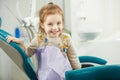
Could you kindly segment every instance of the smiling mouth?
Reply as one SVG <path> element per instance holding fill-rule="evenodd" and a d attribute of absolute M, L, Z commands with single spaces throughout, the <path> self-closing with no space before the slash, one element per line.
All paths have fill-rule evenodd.
<path fill-rule="evenodd" d="M 53 34 L 56 34 L 60 31 L 49 31 Z"/>

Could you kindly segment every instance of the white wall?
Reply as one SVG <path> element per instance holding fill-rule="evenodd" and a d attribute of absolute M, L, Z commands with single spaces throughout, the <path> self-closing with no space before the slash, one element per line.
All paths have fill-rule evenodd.
<path fill-rule="evenodd" d="M 109 61 L 111 64 L 114 63 L 120 63 L 120 60 L 118 59 L 120 55 L 120 52 L 118 48 L 120 43 L 119 43 L 120 41 L 117 39 L 120 39 L 120 35 L 119 37 L 120 31 L 120 22 L 119 24 L 120 18 L 120 0 L 76 0 L 78 1 L 71 0 L 71 21 L 72 29 L 71 27 L 73 40 L 75 43 L 75 45 L 78 51 L 79 55 L 94 55 L 100 57 L 102 57 Z M 92 41 L 80 42 L 80 39 L 78 35 L 79 32 L 95 32 L 97 31 L 101 31 L 100 35 L 94 40 Z M 102 46 L 106 46 L 106 48 L 104 50 Z M 114 44 L 116 45 L 113 45 Z M 109 56 L 111 57 L 108 57 Z"/>
<path fill-rule="evenodd" d="M 17 21 L 16 17 L 19 17 L 19 14 L 17 10 L 17 3 L 19 6 L 20 15 L 24 18 L 25 17 L 27 17 L 31 15 L 30 13 L 30 9 L 31 3 L 30 5 L 30 0 L 10 0 L 12 1 L 8 0 L 0 0 L 0 17 L 1 15 L 3 22 L 2 20 L 2 25 L 3 27 L 2 28 L 13 34 L 14 34 L 14 28 L 18 26 L 21 26 L 19 22 Z"/>
<path fill-rule="evenodd" d="M 116 32 L 119 32 L 120 30 L 120 22 L 119 24 L 120 16 L 119 17 L 120 9 L 120 5 L 119 7 L 120 0 L 79 0 L 77 1 L 71 0 L 71 19 L 72 29 L 71 29 L 73 33 L 74 36 L 78 35 L 76 33 L 76 31 L 80 32 L 78 31 L 102 31 L 102 32 L 99 38 L 100 39 L 108 37 L 112 34 Z M 84 16 L 87 19 L 83 19 Z M 75 37 L 74 39 L 76 39 Z"/>

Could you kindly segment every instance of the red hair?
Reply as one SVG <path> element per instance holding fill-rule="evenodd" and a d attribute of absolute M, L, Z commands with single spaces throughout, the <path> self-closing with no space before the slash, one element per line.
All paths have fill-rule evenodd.
<path fill-rule="evenodd" d="M 53 14 L 58 14 L 62 15 L 62 19 L 64 24 L 64 17 L 62 9 L 57 5 L 52 3 L 51 1 L 50 3 L 49 3 L 41 8 L 39 12 L 39 19 L 40 17 L 39 22 L 40 20 L 39 26 L 39 30 L 38 31 L 42 33 L 44 32 L 44 30 L 41 26 L 41 24 L 43 24 L 47 16 Z"/>

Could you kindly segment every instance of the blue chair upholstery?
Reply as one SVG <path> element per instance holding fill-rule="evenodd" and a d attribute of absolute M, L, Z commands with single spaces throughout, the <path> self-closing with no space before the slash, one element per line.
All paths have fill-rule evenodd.
<path fill-rule="evenodd" d="M 2 25 L 2 18 L 0 16 L 0 28 Z"/>
<path fill-rule="evenodd" d="M 74 70 L 68 71 L 65 73 L 66 79 L 67 80 L 120 80 L 120 65 L 107 65 L 103 66 L 97 66 L 93 67 L 83 68 L 78 70 Z"/>
<path fill-rule="evenodd" d="M 100 65 L 106 65 L 107 61 L 104 59 L 98 57 L 92 56 L 79 56 L 79 61 L 81 62 L 82 68 L 91 67 L 92 67 L 97 64 Z"/>
<path fill-rule="evenodd" d="M 81 56 L 80 55 L 79 60 L 81 63 L 87 62 L 88 64 L 88 62 L 92 63 L 101 64 L 99 65 L 104 65 L 108 62 L 104 59 L 93 56 Z"/>
<path fill-rule="evenodd" d="M 7 54 L 16 64 L 20 69 L 26 73 L 26 74 L 30 79 L 31 80 L 37 80 L 36 72 L 33 65 L 32 64 L 31 60 L 30 59 L 17 43 L 13 42 L 7 43 L 6 41 L 6 37 L 7 35 L 11 35 L 12 37 L 12 35 L 8 33 L 3 30 L 0 29 L 0 46 Z"/>
<path fill-rule="evenodd" d="M 68 71 L 65 73 L 66 79 L 67 80 L 114 80 L 112 79 L 117 80 L 119 79 L 120 80 L 120 77 L 117 75 L 120 75 L 120 66 L 118 65 L 105 65 L 108 62 L 105 60 L 97 57 L 89 56 L 80 56 L 79 59 L 81 63 L 87 62 L 101 64 L 99 65 L 103 65 L 105 66 L 96 66 L 92 67 L 84 68 L 77 70 L 72 70 Z M 37 80 L 36 71 L 35 71 L 31 61 L 30 59 L 17 43 L 13 42 L 7 43 L 6 41 L 6 37 L 7 35 L 11 35 L 12 37 L 12 35 L 5 31 L 0 29 L 0 46 L 8 55 L 17 65 L 21 70 L 23 70 L 30 79 L 31 80 Z M 12 57 L 12 55 L 19 56 L 21 57 L 19 59 L 18 56 L 16 60 L 16 57 Z M 114 73 L 116 74 L 112 74 L 112 70 Z"/>

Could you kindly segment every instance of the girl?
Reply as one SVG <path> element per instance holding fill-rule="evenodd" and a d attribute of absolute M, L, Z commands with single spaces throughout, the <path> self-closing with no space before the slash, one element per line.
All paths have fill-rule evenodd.
<path fill-rule="evenodd" d="M 24 44 L 19 39 L 9 36 L 8 35 L 7 40 L 8 42 L 13 41 L 19 43 L 20 45 L 26 52 L 28 56 L 32 56 L 33 54 L 37 54 L 36 55 L 38 62 L 38 80 L 65 80 L 65 72 L 68 70 L 77 69 L 81 68 L 81 66 L 77 56 L 72 45 L 72 43 L 69 34 L 63 32 L 64 20 L 63 12 L 59 6 L 55 4 L 51 3 L 48 3 L 48 4 L 42 7 L 39 13 L 40 20 L 39 29 L 39 33 L 31 42 L 29 46 L 25 49 Z"/>

